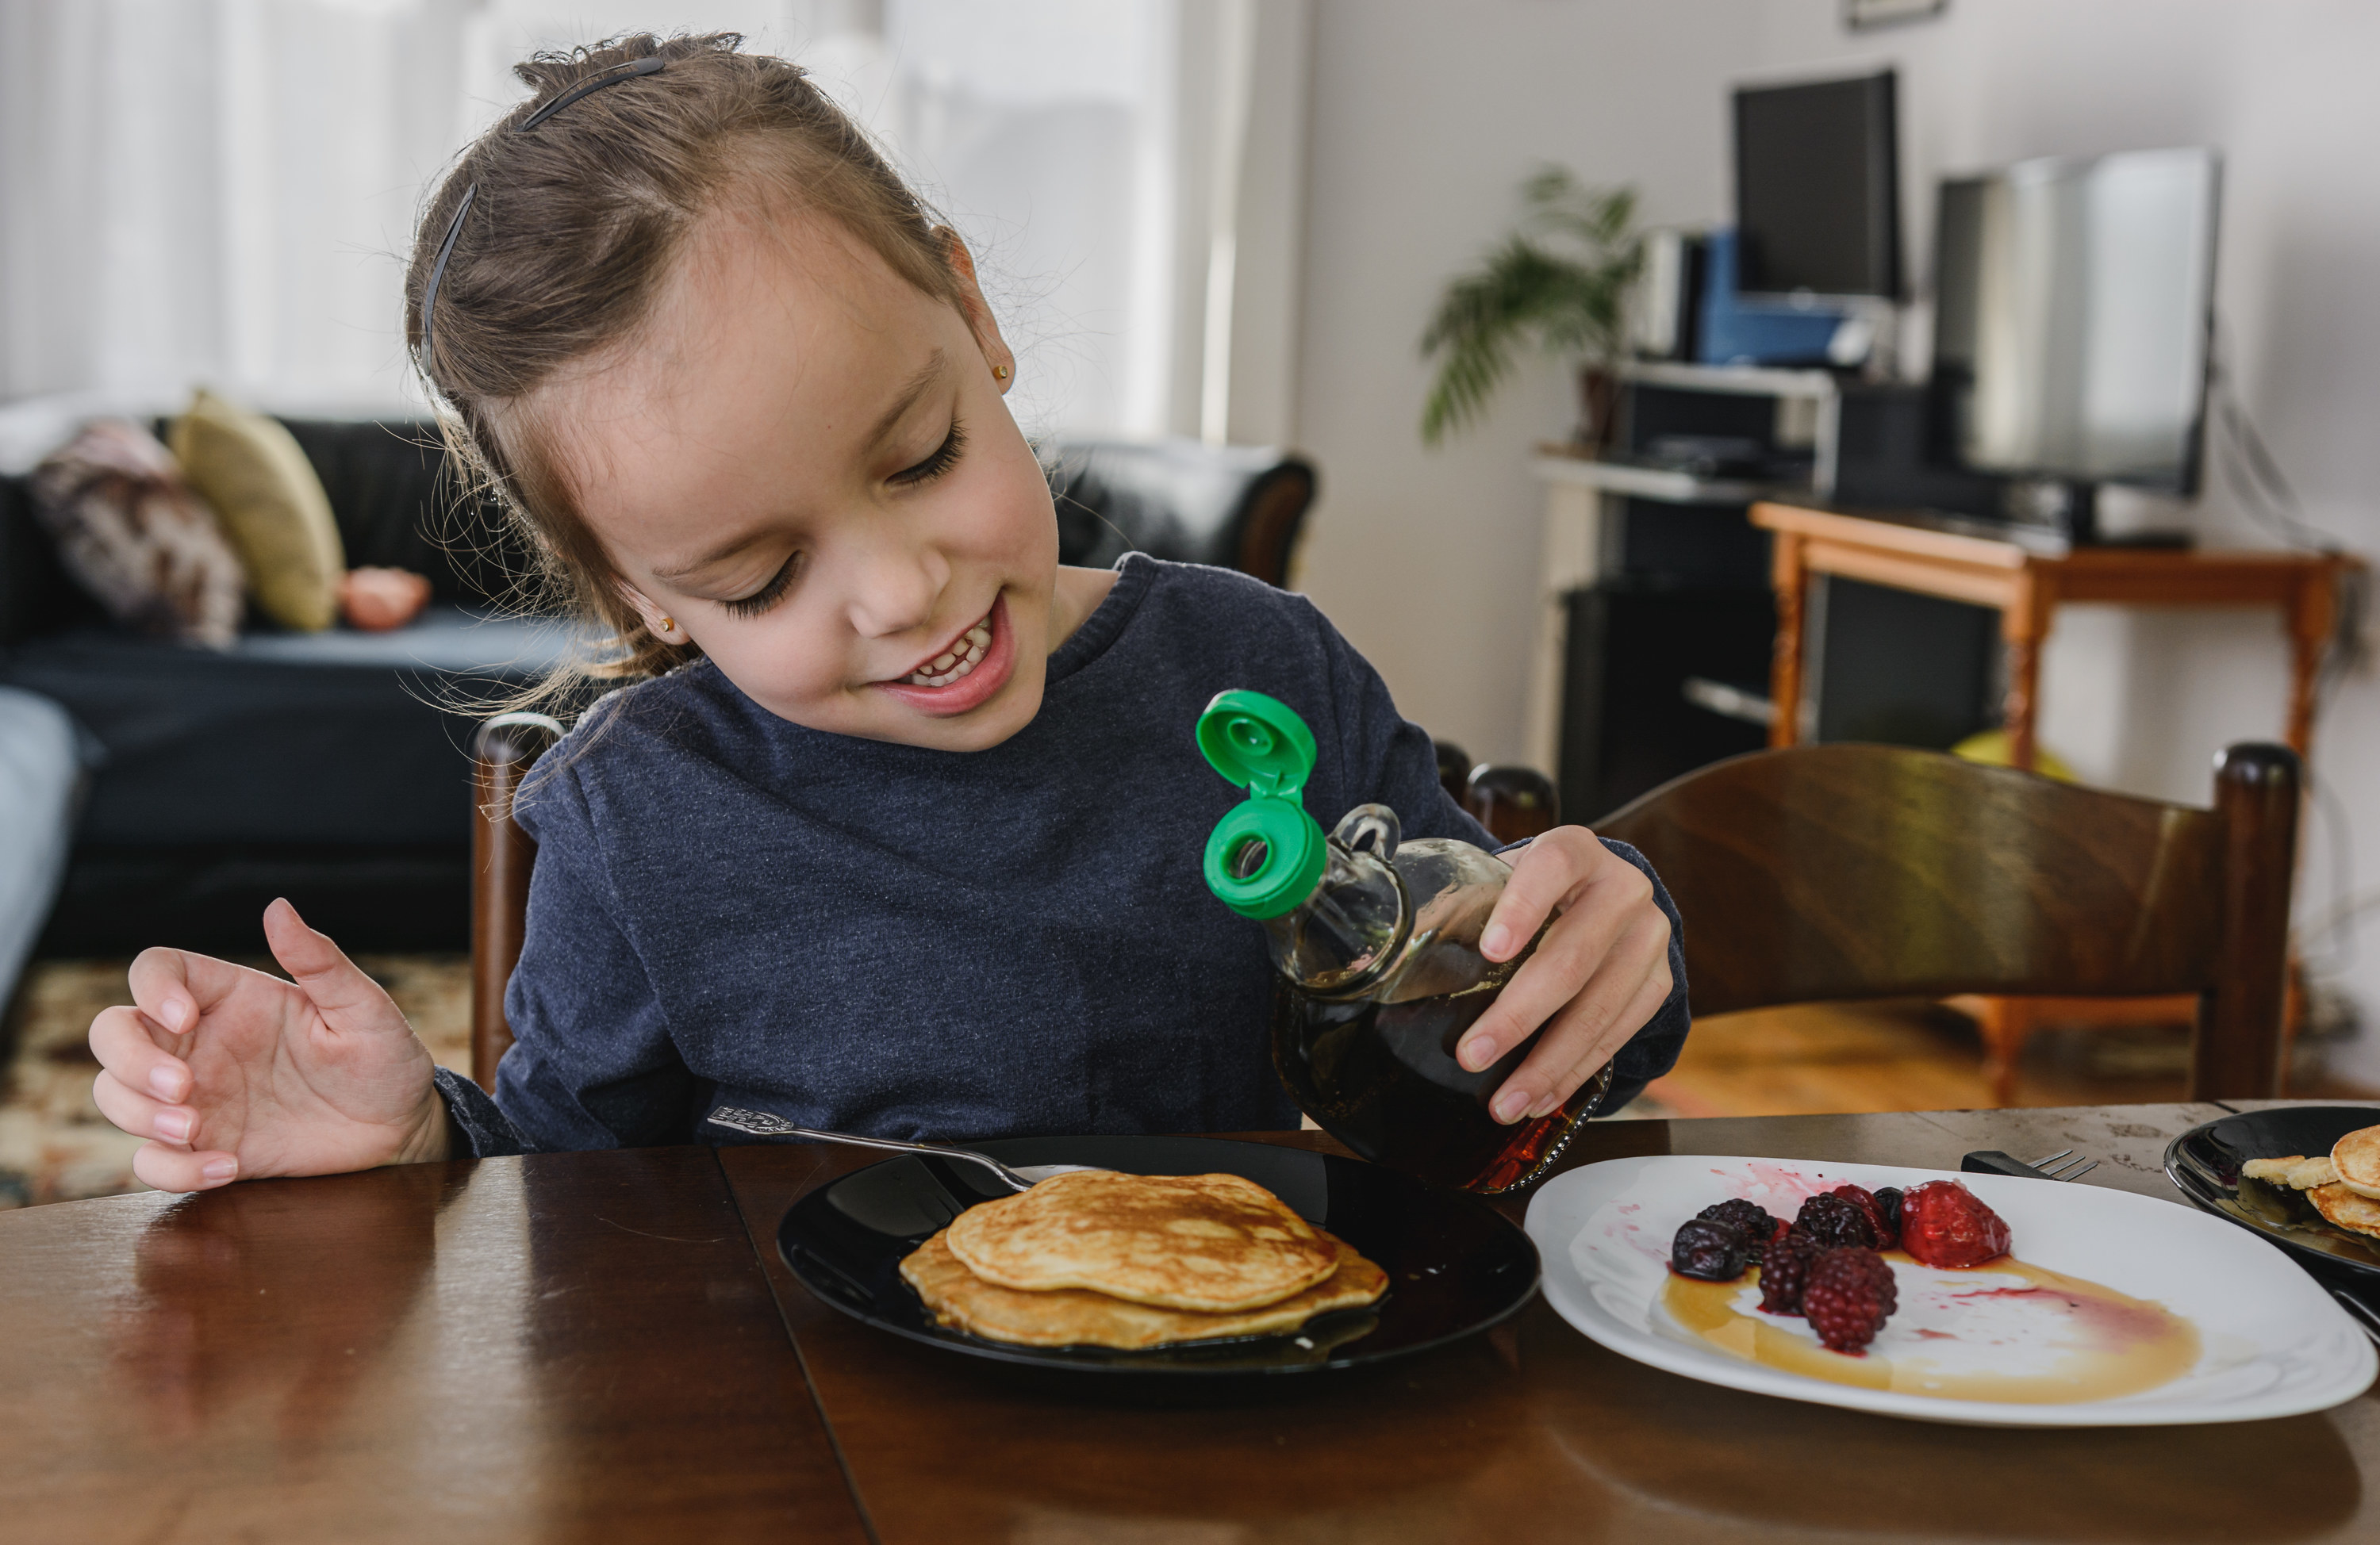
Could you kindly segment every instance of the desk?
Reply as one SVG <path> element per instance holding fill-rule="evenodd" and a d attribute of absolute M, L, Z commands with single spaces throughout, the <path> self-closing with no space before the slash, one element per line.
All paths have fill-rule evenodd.
<path fill-rule="evenodd" d="M 1779 623 L 1772 679 L 1772 745 L 1792 745 L 1800 736 L 1805 605 L 1810 574 L 1831 574 L 1998 610 L 2008 653 L 2005 719 L 2012 765 L 2030 770 L 2035 755 L 2039 653 L 2061 602 L 2093 602 L 2168 607 L 2272 606 L 2283 611 L 2293 659 L 2283 740 L 2302 757 L 2310 756 L 2318 672 L 2336 624 L 2338 590 L 2342 573 L 2363 565 L 2347 555 L 2285 552 L 2082 548 L 2055 556 L 2004 539 L 1944 530 L 1915 517 L 1853 515 L 1782 502 L 1758 502 L 1751 508 L 1750 520 L 1774 534 L 1774 577 Z"/>
<path fill-rule="evenodd" d="M 2319 1414 L 2248 1425 L 2074 1431 L 1970 1429 L 1910 1422 L 1719 1389 L 1640 1366 L 1587 1342 L 1538 1300 L 1497 1332 L 1380 1370 L 1220 1406 L 1149 1409 L 1058 1397 L 862 1326 L 810 1298 L 776 1258 L 774 1227 L 793 1200 L 873 1156 L 826 1148 L 773 1146 L 533 1156 L 242 1185 L 191 1199 L 132 1196 L 0 1213 L 0 1510 L 11 1542 L 245 1539 L 1018 1541 L 1025 1545 L 1346 1540 L 1896 1541 L 2349 1542 L 2380 1538 L 2380 1393 Z M 1941 1166 L 1979 1146 L 2037 1154 L 2070 1146 L 2104 1161 L 2083 1182 L 2176 1200 L 2158 1166 L 2166 1141 L 2225 1107 L 2181 1105 L 1594 1124 L 1565 1165 L 1642 1153 L 1709 1153 Z M 1319 1133 L 1264 1139 L 1327 1149 Z"/>

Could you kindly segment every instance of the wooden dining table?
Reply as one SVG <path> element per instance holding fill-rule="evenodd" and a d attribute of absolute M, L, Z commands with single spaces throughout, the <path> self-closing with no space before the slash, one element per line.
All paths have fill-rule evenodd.
<path fill-rule="evenodd" d="M 1587 1340 L 1539 1300 L 1488 1334 L 1368 1371 L 1308 1375 L 1168 1406 L 1025 1383 L 996 1367 L 899 1339 L 846 1317 L 806 1292 L 776 1253 L 776 1225 L 796 1198 L 876 1155 L 792 1145 L 602 1152 L 412 1166 L 322 1178 L 246 1183 L 192 1198 L 141 1194 L 0 1213 L 0 1540 L 32 1541 L 1014 1541 L 1021 1545 L 1560 1540 L 2370 1541 L 2380 1539 L 2380 1394 L 2317 1414 L 2236 1425 L 2060 1430 L 1941 1426 L 1736 1392 L 1640 1366 Z M 1712 1153 L 1955 1168 L 1967 1150 L 2081 1151 L 2103 1161 L 2082 1181 L 2182 1202 L 2159 1168 L 2168 1140 L 2234 1104 L 1596 1123 L 1574 1142 L 1565 1165 L 1639 1154 Z M 1332 1149 L 1310 1131 L 1262 1140 Z"/>

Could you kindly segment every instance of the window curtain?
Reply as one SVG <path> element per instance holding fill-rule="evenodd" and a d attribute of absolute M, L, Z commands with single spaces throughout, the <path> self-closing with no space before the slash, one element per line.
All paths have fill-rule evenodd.
<path fill-rule="evenodd" d="M 113 411 L 158 411 L 200 381 L 283 412 L 390 412 L 417 404 L 401 343 L 401 278 L 415 210 L 455 151 L 520 96 L 508 66 L 522 54 L 629 30 L 745 31 L 752 47 L 794 55 L 861 119 L 978 253 L 994 303 L 1024 357 L 1019 413 L 1036 431 L 1279 440 L 1288 436 L 1307 0 L 0 0 L 0 395 Z M 0 461 L 24 457 L 0 429 Z"/>

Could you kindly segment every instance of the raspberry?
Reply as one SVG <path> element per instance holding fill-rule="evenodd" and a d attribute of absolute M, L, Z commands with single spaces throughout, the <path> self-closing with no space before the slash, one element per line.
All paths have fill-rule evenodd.
<path fill-rule="evenodd" d="M 1876 1232 L 1867 1212 L 1838 1194 L 1822 1194 L 1804 1200 L 1794 1225 L 1811 1234 L 1821 1245 L 1828 1247 L 1856 1246 L 1872 1249 L 1877 1244 Z"/>
<path fill-rule="evenodd" d="M 1740 1229 L 1748 1242 L 1747 1258 L 1757 1264 L 1767 1243 L 1781 1225 L 1779 1221 L 1756 1204 L 1745 1200 L 1734 1199 L 1706 1208 L 1696 1217 L 1727 1224 Z"/>
<path fill-rule="evenodd" d="M 1680 1275 L 1703 1281 L 1730 1282 L 1741 1276 L 1746 1264 L 1749 1243 L 1742 1230 L 1726 1222 L 1698 1217 L 1682 1225 L 1674 1236 L 1671 1260 L 1673 1268 Z"/>
<path fill-rule="evenodd" d="M 1771 1314 L 1800 1315 L 1810 1262 L 1824 1248 L 1807 1231 L 1796 1226 L 1778 1237 L 1768 1248 L 1760 1269 L 1761 1310 Z"/>
<path fill-rule="evenodd" d="M 1928 1266 L 1954 1268 L 1975 1267 L 2007 1253 L 2011 1243 L 2010 1228 L 2000 1217 L 1958 1181 L 1930 1181 L 1908 1190 L 1903 1198 L 1900 1236 L 1902 1248 L 1913 1258 Z"/>
<path fill-rule="evenodd" d="M 1803 1313 L 1828 1350 L 1861 1356 L 1897 1306 L 1897 1289 L 1891 1267 L 1876 1251 L 1856 1246 L 1824 1250 L 1810 1265 L 1803 1298 Z"/>
<path fill-rule="evenodd" d="M 1898 1219 L 1897 1207 L 1900 1192 L 1892 1192 L 1896 1205 L 1894 1214 L 1888 1219 L 1879 1196 L 1853 1184 L 1846 1184 L 1835 1189 L 1830 1194 L 1850 1201 L 1866 1215 L 1875 1234 L 1874 1247 L 1880 1249 L 1894 1248 L 1898 1242 Z"/>

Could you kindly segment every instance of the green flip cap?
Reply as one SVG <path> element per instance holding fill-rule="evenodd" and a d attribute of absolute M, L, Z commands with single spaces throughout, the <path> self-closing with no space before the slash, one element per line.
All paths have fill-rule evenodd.
<path fill-rule="evenodd" d="M 1201 714 L 1196 729 L 1197 744 L 1212 766 L 1229 781 L 1248 791 L 1248 798 L 1216 825 L 1204 850 L 1204 875 L 1210 889 L 1235 912 L 1259 921 L 1293 911 L 1311 895 L 1325 868 L 1328 841 L 1320 826 L 1305 811 L 1299 794 L 1316 762 L 1316 742 L 1296 712 L 1269 695 L 1244 689 L 1220 692 Z"/>

